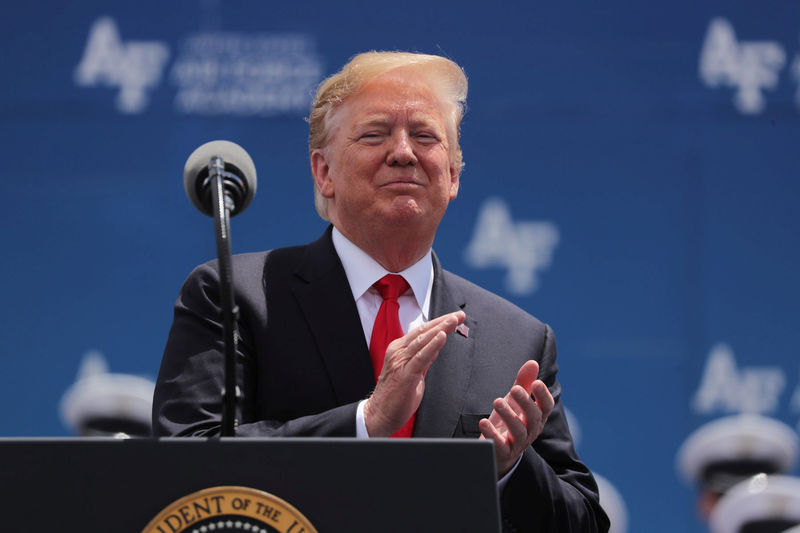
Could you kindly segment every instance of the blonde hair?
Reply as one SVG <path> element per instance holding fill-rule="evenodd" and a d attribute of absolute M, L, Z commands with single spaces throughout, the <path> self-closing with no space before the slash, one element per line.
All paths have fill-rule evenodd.
<path fill-rule="evenodd" d="M 427 78 L 433 90 L 437 93 L 443 104 L 449 107 L 449 123 L 447 127 L 448 137 L 452 140 L 453 160 L 456 171 L 460 172 L 463 166 L 462 152 L 459 143 L 461 121 L 466 110 L 467 80 L 462 68 L 449 59 L 441 56 L 404 52 L 385 52 L 371 51 L 356 55 L 338 72 L 323 80 L 317 89 L 308 120 L 309 124 L 309 154 L 327 144 L 331 133 L 331 118 L 347 99 L 355 95 L 370 81 L 392 70 L 399 68 L 411 69 Z M 315 204 L 318 213 L 324 220 L 328 220 L 327 209 L 327 200 L 314 186 Z"/>

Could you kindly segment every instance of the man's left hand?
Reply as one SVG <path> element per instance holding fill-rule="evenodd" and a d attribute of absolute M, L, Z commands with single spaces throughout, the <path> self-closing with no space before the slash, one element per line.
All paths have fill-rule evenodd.
<path fill-rule="evenodd" d="M 497 398 L 493 403 L 493 410 L 488 419 L 483 419 L 478 423 L 482 438 L 493 440 L 499 479 L 508 473 L 528 446 L 530 446 L 540 434 L 554 405 L 554 400 L 547 387 L 538 377 L 539 367 L 537 361 L 527 361 L 519 370 L 514 384 L 505 398 Z"/>

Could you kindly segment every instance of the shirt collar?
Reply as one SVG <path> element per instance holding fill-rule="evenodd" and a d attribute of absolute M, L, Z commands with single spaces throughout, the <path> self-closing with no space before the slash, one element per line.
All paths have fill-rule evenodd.
<path fill-rule="evenodd" d="M 390 273 L 365 252 L 345 237 L 335 226 L 332 233 L 333 245 L 343 265 L 352 293 L 357 301 L 371 286 L 385 275 Z M 403 271 L 395 273 L 402 275 L 409 284 L 426 320 L 428 316 L 433 277 L 432 253 L 429 249 L 426 254 L 416 263 Z"/>

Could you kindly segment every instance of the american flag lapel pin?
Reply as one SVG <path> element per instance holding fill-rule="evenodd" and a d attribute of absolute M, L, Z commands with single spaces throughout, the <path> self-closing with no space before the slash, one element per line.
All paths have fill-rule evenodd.
<path fill-rule="evenodd" d="M 462 323 L 456 327 L 456 331 L 466 338 L 470 337 L 469 336 L 469 328 L 466 324 Z"/>

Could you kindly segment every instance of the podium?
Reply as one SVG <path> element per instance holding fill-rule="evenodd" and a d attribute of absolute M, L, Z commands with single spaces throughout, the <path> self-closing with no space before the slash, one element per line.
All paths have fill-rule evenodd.
<path fill-rule="evenodd" d="M 194 531 L 222 531 L 215 527 L 199 528 L 206 507 L 174 506 L 171 516 L 161 512 L 186 496 L 217 487 L 241 487 L 265 492 L 289 504 L 321 533 L 462 532 L 488 533 L 501 531 L 493 450 L 489 442 L 475 440 L 302 438 L 142 439 L 10 439 L 0 439 L 0 499 L 2 531 L 142 532 L 148 524 L 157 533 L 192 531 L 191 523 L 196 521 Z M 257 502 L 259 512 L 265 516 L 271 507 Z M 284 531 L 304 533 L 299 524 Z M 159 515 L 167 516 L 158 526 L 153 523 Z M 243 531 L 258 531 L 239 524 Z M 277 524 L 272 531 L 282 531 Z"/>

